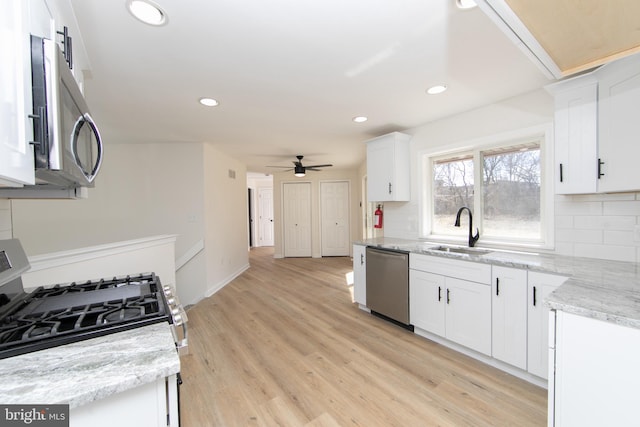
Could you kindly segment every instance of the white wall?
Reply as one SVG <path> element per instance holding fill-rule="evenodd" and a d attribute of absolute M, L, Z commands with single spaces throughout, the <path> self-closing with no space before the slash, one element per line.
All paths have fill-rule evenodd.
<path fill-rule="evenodd" d="M 339 170 L 325 169 L 320 172 L 308 172 L 304 178 L 295 178 L 292 172 L 282 172 L 274 174 L 273 184 L 274 194 L 274 256 L 280 258 L 284 256 L 282 223 L 283 219 L 282 206 L 282 198 L 283 182 L 311 182 L 311 197 L 312 233 L 311 237 L 312 249 L 312 257 L 321 257 L 320 200 L 320 181 L 348 181 L 350 185 L 350 242 L 360 238 L 360 232 L 358 216 L 360 215 L 360 180 L 358 170 Z"/>
<path fill-rule="evenodd" d="M 209 296 L 248 268 L 248 238 L 247 227 L 248 215 L 246 173 L 245 165 L 218 151 L 207 143 L 204 147 L 204 165 L 205 213 L 206 217 L 205 226 L 205 261 L 207 274 L 206 295 Z M 234 176 L 230 178 L 230 170 Z"/>
<path fill-rule="evenodd" d="M 179 259 L 203 246 L 201 251 L 178 271 L 176 281 L 179 296 L 184 305 L 194 303 L 209 293 L 211 289 L 222 286 L 222 281 L 247 266 L 246 225 L 246 186 L 244 166 L 208 145 L 200 143 L 155 143 L 151 144 L 111 144 L 106 147 L 104 165 L 88 198 L 83 200 L 11 200 L 13 223 L 12 236 L 19 238 L 29 256 L 163 234 L 177 234 L 175 258 Z M 227 177 L 229 167 L 237 171 L 237 179 L 231 184 Z M 0 221 L 3 217 L 2 208 L 9 202 L 0 200 Z"/>

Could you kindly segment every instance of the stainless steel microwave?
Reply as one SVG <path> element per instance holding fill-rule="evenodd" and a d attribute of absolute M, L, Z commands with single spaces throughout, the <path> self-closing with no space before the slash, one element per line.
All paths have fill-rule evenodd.
<path fill-rule="evenodd" d="M 101 167 L 103 155 L 103 146 L 98 128 L 90 114 L 88 107 L 76 81 L 57 43 L 49 39 L 31 36 L 32 87 L 33 101 L 33 110 L 34 150 L 36 187 L 44 185 L 64 189 L 94 186 L 94 181 Z"/>

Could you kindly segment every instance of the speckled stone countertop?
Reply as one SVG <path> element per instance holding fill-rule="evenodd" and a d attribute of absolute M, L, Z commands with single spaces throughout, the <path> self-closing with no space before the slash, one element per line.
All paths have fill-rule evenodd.
<path fill-rule="evenodd" d="M 168 323 L 158 323 L 143 327 L 0 360 L 0 401 L 4 404 L 69 404 L 71 409 L 179 372 L 180 364 L 173 337 Z"/>
<path fill-rule="evenodd" d="M 371 246 L 483 263 L 524 269 L 546 273 L 562 275 L 570 278 L 549 295 L 545 302 L 550 308 L 640 329 L 640 264 L 635 263 L 527 252 L 494 250 L 484 255 L 462 254 L 435 250 L 440 244 L 432 242 L 391 238 L 378 238 L 352 242 L 358 245 Z"/>

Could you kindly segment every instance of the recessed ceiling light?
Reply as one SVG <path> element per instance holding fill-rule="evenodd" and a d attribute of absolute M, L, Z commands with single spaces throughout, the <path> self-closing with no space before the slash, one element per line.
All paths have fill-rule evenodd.
<path fill-rule="evenodd" d="M 219 102 L 216 100 L 212 98 L 208 98 L 204 97 L 206 98 L 200 98 L 199 101 L 202 105 L 211 107 L 219 105 Z"/>
<path fill-rule="evenodd" d="M 166 24 L 168 19 L 166 14 L 161 7 L 149 0 L 127 0 L 127 8 L 134 17 L 144 23 L 155 26 L 161 26 Z"/>
<path fill-rule="evenodd" d="M 427 89 L 427 93 L 432 95 L 439 94 L 447 90 L 447 86 L 445 85 L 436 85 Z"/>
<path fill-rule="evenodd" d="M 363 116 L 357 116 L 352 119 L 352 120 L 357 123 L 362 123 L 367 121 L 368 119 L 367 117 Z"/>
<path fill-rule="evenodd" d="M 477 6 L 477 4 L 472 0 L 456 0 L 456 4 L 458 8 L 463 9 L 471 9 Z"/>

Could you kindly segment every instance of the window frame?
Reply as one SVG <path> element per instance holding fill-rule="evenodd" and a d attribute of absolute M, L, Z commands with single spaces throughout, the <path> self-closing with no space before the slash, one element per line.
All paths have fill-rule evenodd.
<path fill-rule="evenodd" d="M 509 249 L 553 249 L 554 245 L 553 176 L 553 135 L 552 125 L 548 124 L 490 136 L 474 140 L 461 142 L 448 145 L 446 149 L 427 149 L 419 152 L 420 210 L 419 208 L 420 222 L 419 232 L 420 238 L 430 241 L 467 246 L 467 235 L 463 238 L 458 236 L 432 234 L 433 196 L 433 162 L 455 156 L 467 154 L 472 154 L 474 165 L 474 192 L 482 191 L 483 168 L 478 166 L 482 166 L 482 151 L 513 146 L 530 142 L 539 141 L 540 147 L 540 222 L 541 234 L 540 239 L 519 239 L 503 237 L 483 236 L 482 219 L 484 215 L 482 207 L 483 197 L 474 197 L 474 204 L 472 208 L 474 215 L 474 226 L 480 228 L 480 239 L 477 245 L 487 247 Z"/>

